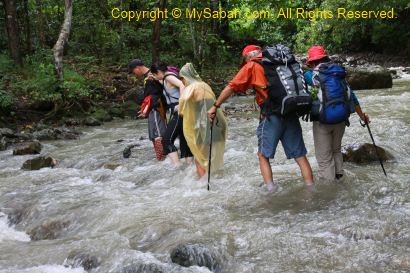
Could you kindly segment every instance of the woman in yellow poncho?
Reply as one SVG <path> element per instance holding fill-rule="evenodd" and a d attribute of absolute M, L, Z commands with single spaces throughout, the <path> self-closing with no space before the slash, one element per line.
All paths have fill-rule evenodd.
<path fill-rule="evenodd" d="M 215 95 L 209 85 L 203 82 L 191 63 L 187 63 L 181 69 L 179 75 L 181 79 L 186 87 L 179 100 L 179 113 L 184 117 L 183 124 L 183 130 L 185 138 L 190 149 L 195 158 L 198 176 L 202 177 L 208 168 L 209 153 L 211 136 L 211 124 L 208 118 L 207 112 L 216 101 Z M 227 123 L 222 111 L 218 109 L 216 118 L 213 125 L 212 146 L 211 171 L 220 170 L 223 166 L 223 160 L 226 137 L 226 131 Z"/>

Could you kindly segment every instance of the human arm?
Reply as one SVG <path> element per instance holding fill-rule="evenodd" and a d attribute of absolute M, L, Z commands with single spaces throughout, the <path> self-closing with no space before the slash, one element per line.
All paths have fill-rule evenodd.
<path fill-rule="evenodd" d="M 371 123 L 370 122 L 369 116 L 366 113 L 362 111 L 360 104 L 353 90 L 351 90 L 351 101 L 353 102 L 354 106 L 354 111 L 357 113 L 361 120 L 365 122 L 365 124 Z"/>
<path fill-rule="evenodd" d="M 185 87 L 185 86 L 182 81 L 175 76 L 170 76 L 172 77 L 167 76 L 169 77 L 166 77 L 166 82 L 167 82 L 172 85 L 179 88 L 180 94 L 181 95 L 183 94 Z M 171 75 L 173 75 L 172 73 Z"/>
<path fill-rule="evenodd" d="M 215 118 L 217 109 L 218 108 L 220 107 L 222 103 L 226 101 L 234 92 L 234 91 L 228 84 L 223 90 L 218 98 L 214 104 L 208 111 L 208 117 L 212 122 L 214 118 Z"/>

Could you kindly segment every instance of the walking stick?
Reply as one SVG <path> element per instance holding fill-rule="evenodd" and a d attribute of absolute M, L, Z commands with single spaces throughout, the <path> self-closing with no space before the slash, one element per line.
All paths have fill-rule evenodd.
<path fill-rule="evenodd" d="M 375 145 L 375 141 L 374 139 L 370 128 L 368 124 L 369 123 L 362 123 L 361 119 L 360 122 L 360 123 L 362 127 L 365 127 L 366 125 L 367 128 L 372 141 L 375 148 L 375 151 L 381 166 L 386 177 L 387 175 L 387 174 L 384 167 L 382 160 L 378 153 L 376 143 Z"/>
<path fill-rule="evenodd" d="M 210 184 L 211 168 L 211 162 L 212 150 L 212 146 L 213 130 L 213 125 L 214 121 L 212 119 L 210 130 L 210 145 L 209 154 L 208 171 L 208 183 L 207 188 L 209 192 L 210 189 Z"/>

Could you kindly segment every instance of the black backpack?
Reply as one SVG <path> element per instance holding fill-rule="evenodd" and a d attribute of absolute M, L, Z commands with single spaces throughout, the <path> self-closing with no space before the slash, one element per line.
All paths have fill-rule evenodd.
<path fill-rule="evenodd" d="M 272 47 L 268 47 L 262 51 L 262 61 L 258 60 L 254 60 L 262 65 L 268 82 L 267 91 L 267 97 L 261 107 L 262 113 L 265 115 L 275 114 L 285 116 L 295 114 L 299 116 L 303 116 L 309 113 L 312 105 L 312 97 L 307 93 L 306 86 L 301 66 L 297 61 L 289 48 L 280 44 L 277 45 Z"/>

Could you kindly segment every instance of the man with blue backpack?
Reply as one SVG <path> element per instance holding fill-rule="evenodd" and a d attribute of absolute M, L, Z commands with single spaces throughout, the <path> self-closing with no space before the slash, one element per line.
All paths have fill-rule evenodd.
<path fill-rule="evenodd" d="M 363 112 L 357 99 L 346 80 L 346 72 L 343 66 L 333 63 L 330 59 L 322 46 L 314 46 L 308 49 L 308 57 L 306 64 L 311 67 L 314 71 L 309 71 L 304 74 L 306 82 L 312 87 L 312 96 L 314 100 L 310 114 L 310 121 L 313 121 L 313 134 L 314 138 L 315 154 L 319 167 L 318 176 L 325 179 L 333 181 L 340 181 L 344 175 L 343 168 L 343 157 L 341 151 L 341 143 L 345 130 L 345 126 L 349 126 L 349 117 L 351 113 L 356 112 L 365 123 L 369 123 L 369 116 Z"/>

